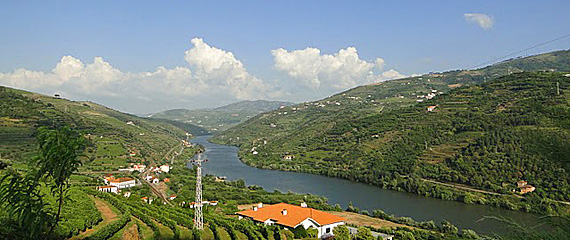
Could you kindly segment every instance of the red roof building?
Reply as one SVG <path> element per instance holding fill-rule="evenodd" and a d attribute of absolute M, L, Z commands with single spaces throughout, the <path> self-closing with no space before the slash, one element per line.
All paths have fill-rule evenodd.
<path fill-rule="evenodd" d="M 317 229 L 319 238 L 328 236 L 328 235 L 332 236 L 332 231 L 334 227 L 345 224 L 346 219 L 336 215 L 310 208 L 283 203 L 278 203 L 280 204 L 269 205 L 258 207 L 253 207 L 253 209 L 242 211 L 235 213 L 241 218 L 247 218 L 259 223 L 262 223 L 266 225 L 280 225 L 290 229 L 294 228 L 301 225 L 306 229 L 312 227 Z"/>

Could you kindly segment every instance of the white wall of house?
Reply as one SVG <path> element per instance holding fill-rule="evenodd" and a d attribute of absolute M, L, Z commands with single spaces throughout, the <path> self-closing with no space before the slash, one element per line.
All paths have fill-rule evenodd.
<path fill-rule="evenodd" d="M 98 187 L 98 190 L 103 192 L 107 192 L 118 193 L 118 188 L 113 186 L 109 187 Z"/>
<path fill-rule="evenodd" d="M 120 189 L 125 188 L 134 187 L 136 184 L 135 180 L 129 180 L 131 181 L 119 182 L 110 182 L 110 185 L 116 186 Z"/>
<path fill-rule="evenodd" d="M 319 232 L 318 238 L 319 236 L 319 238 L 323 236 L 323 235 L 328 233 L 333 234 L 333 229 L 338 226 L 346 224 L 343 222 L 337 222 L 339 223 L 334 223 L 326 225 L 324 225 L 318 228 Z M 329 230 L 327 233 L 327 229 Z"/>
<path fill-rule="evenodd" d="M 275 224 L 275 222 L 270 219 L 268 219 L 263 223 L 267 226 L 270 226 Z"/>

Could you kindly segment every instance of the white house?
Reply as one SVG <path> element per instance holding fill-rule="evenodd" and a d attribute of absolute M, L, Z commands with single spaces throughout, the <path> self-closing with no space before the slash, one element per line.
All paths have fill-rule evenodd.
<path fill-rule="evenodd" d="M 345 224 L 346 219 L 339 216 L 314 209 L 306 207 L 306 205 L 300 206 L 292 205 L 284 203 L 264 206 L 260 204 L 252 209 L 238 212 L 236 213 L 239 217 L 239 219 L 247 218 L 261 224 L 270 225 L 280 225 L 287 229 L 292 229 L 299 226 L 303 226 L 306 229 L 313 227 L 318 230 L 318 238 L 328 237 L 333 235 L 333 229 L 337 226 Z"/>
<path fill-rule="evenodd" d="M 108 185 L 111 186 L 115 186 L 119 188 L 119 189 L 132 187 L 136 185 L 136 181 L 132 178 L 128 177 L 124 177 L 122 178 L 107 178 L 105 179 Z"/>
<path fill-rule="evenodd" d="M 283 159 L 287 160 L 291 160 L 295 158 L 295 156 L 293 155 L 287 155 L 283 156 Z"/>
<path fill-rule="evenodd" d="M 161 165 L 160 167 L 160 171 L 163 172 L 164 172 L 168 173 L 170 169 L 171 168 L 167 165 Z"/>
<path fill-rule="evenodd" d="M 150 182 L 156 184 L 158 184 L 160 182 L 159 178 L 153 176 L 152 178 L 151 176 Z"/>
<path fill-rule="evenodd" d="M 145 168 L 146 170 L 146 165 L 138 164 L 134 165 L 133 164 L 132 168 L 137 171 L 142 172 L 144 172 Z"/>
<path fill-rule="evenodd" d="M 105 192 L 109 192 L 117 194 L 118 192 L 118 187 L 116 186 L 101 186 L 97 187 L 97 190 L 100 191 Z"/>

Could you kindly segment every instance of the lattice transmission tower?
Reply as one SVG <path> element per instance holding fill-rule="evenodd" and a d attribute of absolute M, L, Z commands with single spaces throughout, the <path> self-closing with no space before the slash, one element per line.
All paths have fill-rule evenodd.
<path fill-rule="evenodd" d="M 202 172 L 201 166 L 202 162 L 205 162 L 209 160 L 205 159 L 201 159 L 201 155 L 199 152 L 197 159 L 191 161 L 197 166 L 196 185 L 196 194 L 194 210 L 195 210 L 194 227 L 194 228 L 199 230 L 203 230 L 203 218 L 202 205 L 203 207 L 202 198 L 202 176 L 201 172 Z"/>

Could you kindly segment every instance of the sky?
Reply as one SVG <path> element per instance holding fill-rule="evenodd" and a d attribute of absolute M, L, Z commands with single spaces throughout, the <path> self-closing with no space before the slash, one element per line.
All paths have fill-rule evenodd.
<path fill-rule="evenodd" d="M 93 101 L 123 111 L 140 114 L 179 108 L 193 109 L 219 106 L 237 101 L 262 99 L 301 102 L 319 99 L 361 85 L 435 71 L 471 68 L 505 55 L 570 33 L 570 5 L 567 0 L 559 1 L 350 1 L 72 1 L 6 1 L 0 1 L 0 84 L 50 95 L 57 93 L 68 99 Z M 570 49 L 570 38 L 565 38 L 520 54 L 529 55 L 558 50 Z"/>

